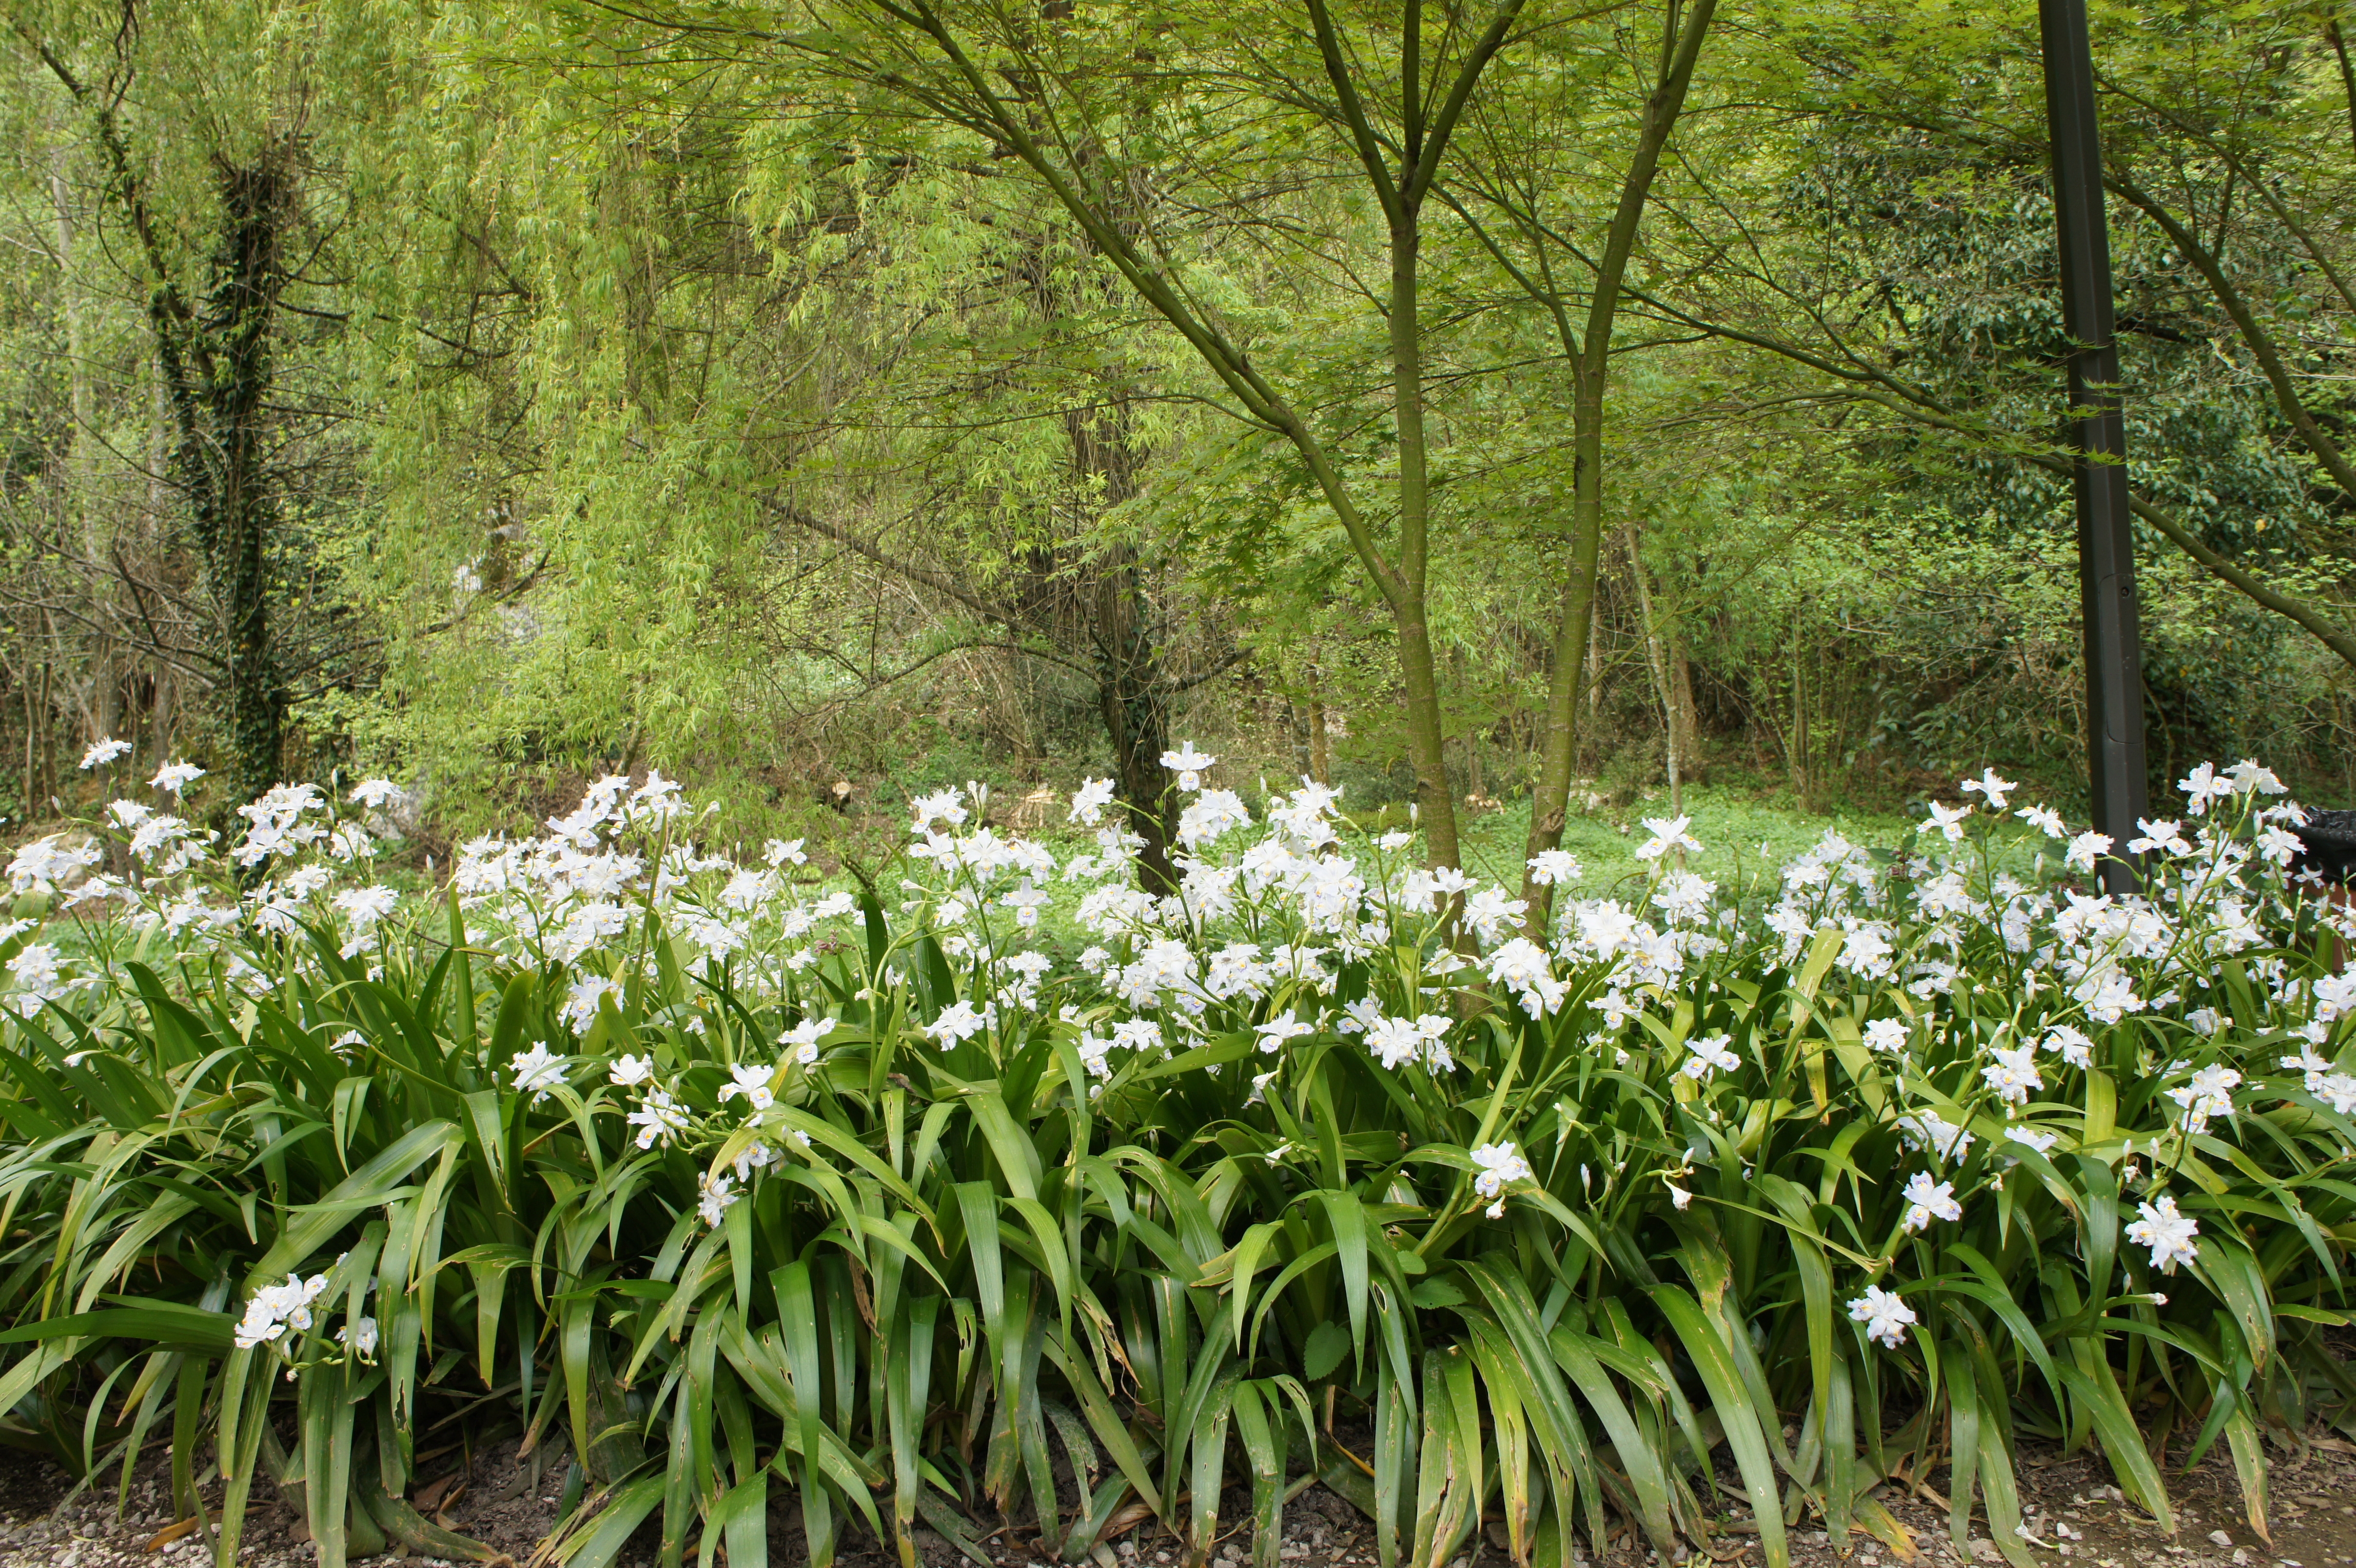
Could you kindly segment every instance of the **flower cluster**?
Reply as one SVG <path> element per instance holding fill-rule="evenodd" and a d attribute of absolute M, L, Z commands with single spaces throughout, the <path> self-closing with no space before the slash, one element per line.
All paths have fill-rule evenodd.
<path fill-rule="evenodd" d="M 1808 1070 L 1874 1087 L 1847 1104 L 1898 1161 L 1922 1166 L 1881 1193 L 1872 1277 L 1939 1243 L 1967 1202 L 2049 1155 L 2107 1164 L 2142 1217 L 2127 1229 L 2150 1268 L 2199 1262 L 2198 1224 L 2166 1189 L 2185 1161 L 2239 1133 L 2252 1109 L 2287 1106 L 2356 1146 L 2356 1074 L 2346 1056 L 2356 976 L 2319 975 L 2294 960 L 2293 940 L 2325 929 L 2356 940 L 2356 920 L 2288 874 L 2304 815 L 2267 770 L 2202 767 L 2181 784 L 2179 816 L 2147 819 L 2120 853 L 2138 857 L 2145 891 L 2095 892 L 2085 875 L 2114 852 L 1990 771 L 1936 803 L 1896 853 L 1831 832 L 1773 865 L 1711 850 L 1687 817 L 1655 819 L 1614 883 L 1581 896 L 1589 867 L 1559 849 L 1527 860 L 1522 886 L 1414 861 L 1412 834 L 1360 832 L 1343 813 L 1340 790 L 1304 779 L 1255 811 L 1190 741 L 1162 757 L 1177 802 L 1174 886 L 1147 881 L 1108 780 L 1084 782 L 1061 848 L 1001 832 L 978 783 L 913 800 L 900 880 L 886 900 L 828 887 L 798 840 L 725 854 L 675 780 L 612 775 L 531 836 L 479 838 L 463 846 L 435 897 L 455 897 L 473 946 L 559 977 L 554 1026 L 485 1066 L 529 1107 L 612 1117 L 631 1152 L 703 1163 L 696 1210 L 717 1228 L 777 1162 L 809 1149 L 795 1123 L 830 1069 L 829 1052 L 918 1049 L 947 1073 L 981 1078 L 1024 1042 L 1045 1040 L 1077 1062 L 1071 1080 L 1093 1101 L 1148 1103 L 1181 1053 L 1231 1087 L 1233 1116 L 1266 1133 L 1267 1159 L 1280 1165 L 1306 1109 L 1310 1063 L 1339 1051 L 1383 1091 L 1468 1142 L 1495 1085 L 1494 1041 L 1572 1053 L 1589 1079 L 1615 1073 L 1644 1083 L 1690 1144 L 1642 1187 L 1682 1210 L 1722 1193 L 1736 1132 L 1776 1090 L 1772 1076 L 1813 1052 Z M 377 879 L 402 792 L 369 779 L 338 798 L 314 785 L 282 786 L 239 809 L 243 833 L 225 846 L 168 809 L 202 771 L 176 763 L 87 829 L 24 845 L 7 866 L 19 891 L 79 919 L 119 907 L 127 924 L 223 960 L 230 980 L 259 997 L 305 958 L 306 935 L 347 962 L 378 961 L 388 932 L 429 908 Z M 1524 1150 L 1569 1134 L 1576 1108 L 1544 1102 L 1477 1134 L 1495 1138 L 1456 1152 L 1490 1218 L 1539 1178 Z M 61 944 L 10 929 L 6 1004 L 21 1014 L 70 998 L 81 977 Z M 2087 1132 L 2086 1076 L 2154 1077 L 2147 1123 L 2109 1139 Z M 259 1294 L 241 1344 L 308 1326 L 301 1281 Z M 1850 1305 L 1873 1339 L 1895 1347 L 1914 1318 L 1878 1283 Z M 1814 1008 L 1776 1021 L 1736 1004 L 1807 971 Z M 666 972 L 732 999 L 651 1002 Z M 319 1038 L 356 1053 L 366 1046 L 338 1023 Z M 277 942 L 276 971 L 240 956 Z"/>
<path fill-rule="evenodd" d="M 263 1286 L 250 1299 L 245 1314 L 234 1331 L 234 1341 L 239 1348 L 251 1348 L 265 1343 L 278 1343 L 291 1330 L 298 1334 L 311 1329 L 314 1320 L 312 1305 L 328 1285 L 327 1275 L 321 1274 L 306 1279 L 293 1275 L 281 1284 Z"/>

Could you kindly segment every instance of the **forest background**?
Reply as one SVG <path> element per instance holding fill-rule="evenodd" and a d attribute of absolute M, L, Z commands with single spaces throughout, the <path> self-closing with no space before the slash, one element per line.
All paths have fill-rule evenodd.
<path fill-rule="evenodd" d="M 102 735 L 213 767 L 231 805 L 274 779 L 389 771 L 417 797 L 421 845 L 541 817 L 605 770 L 661 768 L 722 801 L 721 832 L 751 840 L 974 778 L 1015 797 L 1106 773 L 1154 827 L 1165 749 L 1192 738 L 1248 796 L 1300 773 L 1345 785 L 1345 808 L 1419 818 L 1434 859 L 1457 859 L 1460 823 L 1491 814 L 1537 851 L 1580 814 L 1709 784 L 1803 809 L 1893 807 L 1985 762 L 2074 799 L 2083 706 L 2058 294 L 2035 7 L 2024 1 L 1532 0 L 1379 7 L 1345 0 L 817 0 L 798 6 L 713 0 L 5 0 L 0 94 L 0 808 L 12 830 L 76 809 L 80 750 Z M 2094 5 L 2138 542 L 2153 791 L 2200 757 L 2263 757 L 2316 800 L 2356 798 L 2356 468 L 2345 448 L 2356 314 L 2356 74 L 2333 0 Z"/>

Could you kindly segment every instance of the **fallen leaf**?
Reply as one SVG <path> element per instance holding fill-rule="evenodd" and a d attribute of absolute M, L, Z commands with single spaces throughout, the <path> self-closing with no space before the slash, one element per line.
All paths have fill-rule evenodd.
<path fill-rule="evenodd" d="M 157 1552 L 197 1529 L 200 1521 L 198 1516 L 191 1516 L 165 1527 L 145 1543 L 144 1550 L 150 1552 Z"/>

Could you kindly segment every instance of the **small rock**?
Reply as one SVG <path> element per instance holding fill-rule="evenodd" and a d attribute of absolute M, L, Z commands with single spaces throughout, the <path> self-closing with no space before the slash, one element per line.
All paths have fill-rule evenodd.
<path fill-rule="evenodd" d="M 2222 1547 L 2233 1545 L 2229 1534 L 2222 1530 L 2215 1530 L 2209 1532 L 2207 1539 L 2213 1543 Z"/>
<path fill-rule="evenodd" d="M 2233 1549 L 2233 1561 L 2239 1568 L 2244 1568 L 2250 1561 L 2248 1553 L 2245 1549 L 2237 1547 Z"/>

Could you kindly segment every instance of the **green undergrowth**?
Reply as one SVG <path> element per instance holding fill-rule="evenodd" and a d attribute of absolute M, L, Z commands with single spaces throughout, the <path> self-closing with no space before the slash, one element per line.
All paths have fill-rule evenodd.
<path fill-rule="evenodd" d="M 1699 798 L 1683 828 L 1582 826 L 1547 912 L 1517 907 L 1519 874 L 1457 886 L 1303 790 L 1257 813 L 1214 789 L 1187 798 L 1192 865 L 1181 897 L 1143 888 L 1118 843 L 980 832 L 981 801 L 928 797 L 906 854 L 869 886 L 809 886 L 788 844 L 740 863 L 694 846 L 691 813 L 654 782 L 606 781 L 547 838 L 470 847 L 445 888 L 411 893 L 375 879 L 379 844 L 315 791 L 280 790 L 251 810 L 236 876 L 147 804 L 103 830 L 140 875 L 116 881 L 63 836 L 20 853 L 0 1086 L 0 1432 L 122 1498 L 140 1454 L 166 1446 L 182 1511 L 217 1471 L 227 1495 L 204 1525 L 225 1568 L 254 1497 L 276 1487 L 302 1508 L 327 1568 L 381 1546 L 488 1559 L 404 1502 L 435 1432 L 507 1423 L 566 1479 L 545 1562 L 601 1568 L 649 1520 L 667 1563 L 765 1563 L 771 1501 L 789 1498 L 819 1568 L 856 1527 L 914 1563 L 920 1523 L 982 1563 L 989 1530 L 1020 1520 L 1062 1562 L 1142 1522 L 1171 1531 L 1200 1568 L 1221 1533 L 1249 1524 L 1258 1568 L 1273 1568 L 1287 1498 L 1318 1476 L 1368 1515 L 1382 1568 L 1440 1568 L 1493 1520 L 1516 1561 L 1553 1568 L 1632 1536 L 1668 1555 L 1740 1523 L 1779 1568 L 1798 1525 L 1908 1542 L 1875 1488 L 1948 1465 L 1957 1540 L 1978 1513 L 2002 1552 L 2027 1568 L 2012 1459 L 2027 1440 L 2102 1453 L 2126 1495 L 2174 1528 L 2160 1432 L 2189 1466 L 2223 1446 L 2263 1529 L 2268 1447 L 2348 1413 L 2356 1385 L 2331 1349 L 2355 1219 L 2347 981 L 2332 972 L 2335 911 L 2282 875 L 2281 803 L 2251 774 L 2148 853 L 2148 897 L 2121 901 L 2026 871 L 2097 852 L 1985 809 L 1866 841 Z M 1728 846 L 1769 838 L 1755 878 Z"/>

